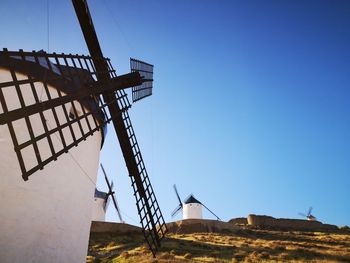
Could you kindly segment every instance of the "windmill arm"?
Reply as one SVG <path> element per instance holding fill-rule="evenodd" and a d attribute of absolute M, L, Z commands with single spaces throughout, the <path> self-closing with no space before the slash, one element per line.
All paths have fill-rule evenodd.
<path fill-rule="evenodd" d="M 112 194 L 112 199 L 116 210 L 119 218 L 122 223 L 124 222 L 122 218 L 120 210 L 116 199 L 115 198 L 114 194 Z"/>
<path fill-rule="evenodd" d="M 182 206 L 182 202 L 178 192 L 177 189 L 176 185 L 174 183 L 173 187 L 174 189 L 179 202 L 180 206 Z"/>
<path fill-rule="evenodd" d="M 213 215 L 220 221 L 222 220 L 213 212 L 206 206 L 202 203 L 201 203 L 203 207 L 204 207 Z"/>
<path fill-rule="evenodd" d="M 105 180 L 109 189 L 109 195 L 110 193 L 111 191 L 112 193 L 111 185 L 110 184 L 107 176 L 103 166 L 101 162 L 100 166 L 103 172 Z"/>
<path fill-rule="evenodd" d="M 93 89 L 91 90 L 97 89 L 99 94 L 100 93 L 101 93 L 112 90 L 113 91 L 120 90 L 133 87 L 136 86 L 141 85 L 144 81 L 139 73 L 140 72 L 132 72 L 130 73 L 111 78 L 108 83 L 104 83 L 104 82 L 98 80 L 93 83 L 92 84 Z"/>
<path fill-rule="evenodd" d="M 96 95 L 108 91 L 114 91 L 130 87 L 136 86 L 139 82 L 138 80 L 135 80 L 135 76 L 141 78 L 138 72 L 135 72 L 112 78 L 111 82 L 107 85 L 102 86 L 99 81 L 90 85 L 95 88 L 89 89 L 77 89 L 76 91 L 64 96 L 45 101 L 10 111 L 10 112 L 0 114 L 0 125 L 15 121 L 37 113 L 45 111 L 75 100 L 80 100 L 87 97 L 91 95 Z"/>
<path fill-rule="evenodd" d="M 126 165 L 131 179 L 137 206 L 140 218 L 140 222 L 143 227 L 143 234 L 154 257 L 160 246 L 160 241 L 165 235 L 167 228 L 161 213 L 147 174 L 143 161 L 131 123 L 128 112 L 124 111 L 120 115 L 122 104 L 127 103 L 126 99 L 122 99 L 120 95 L 112 92 L 104 92 L 102 95 L 104 102 L 108 104 L 109 113 L 113 119 L 113 123 Z M 95 67 L 97 80 L 107 84 L 111 79 L 109 72 L 109 65 L 106 61 L 102 60 L 103 56 L 93 24 L 86 0 L 72 0 L 82 31 L 90 53 L 93 58 L 93 63 Z M 119 100 L 119 104 L 115 103 L 116 95 Z M 160 213 L 156 214 L 152 212 L 151 208 Z M 143 212 L 146 216 L 141 216 Z M 139 168 L 143 165 L 143 169 Z"/>
<path fill-rule="evenodd" d="M 182 208 L 183 207 L 179 205 L 172 213 L 171 216 L 174 217 Z"/>
<path fill-rule="evenodd" d="M 311 207 L 310 207 L 307 214 L 308 216 L 312 214 L 311 213 L 313 208 Z"/>

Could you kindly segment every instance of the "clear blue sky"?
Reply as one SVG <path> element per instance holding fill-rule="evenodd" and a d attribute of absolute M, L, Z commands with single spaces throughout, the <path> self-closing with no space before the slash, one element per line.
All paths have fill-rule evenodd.
<path fill-rule="evenodd" d="M 171 185 L 176 182 L 182 199 L 192 193 L 224 220 L 253 213 L 288 218 L 299 218 L 298 212 L 305 212 L 309 206 L 314 206 L 314 215 L 323 222 L 340 225 L 350 225 L 350 47 L 350 1 L 133 1 L 89 0 L 89 5 L 104 54 L 111 59 L 120 74 L 129 72 L 129 57 L 135 57 L 155 65 L 154 95 L 134 105 L 130 111 L 131 116 L 149 174 L 166 221 L 173 220 L 169 214 L 178 204 Z M 0 4 L 0 45 L 10 49 L 41 50 L 87 54 L 87 49 L 70 1 L 49 1 L 49 16 L 47 16 L 47 0 L 27 1 L 2 0 Z M 106 169 L 115 182 L 118 200 L 126 221 L 133 224 L 139 221 L 129 180 L 114 132 L 111 127 L 101 157 Z M 116 214 L 110 209 L 107 219 L 116 221 Z M 100 190 L 106 189 L 101 177 L 98 183 Z"/>

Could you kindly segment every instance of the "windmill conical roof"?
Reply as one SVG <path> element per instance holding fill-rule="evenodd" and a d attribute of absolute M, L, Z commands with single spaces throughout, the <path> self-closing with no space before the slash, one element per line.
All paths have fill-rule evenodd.
<path fill-rule="evenodd" d="M 201 202 L 199 201 L 191 194 L 189 197 L 184 200 L 184 204 L 194 203 L 198 203 L 201 204 Z"/>
<path fill-rule="evenodd" d="M 100 191 L 96 188 L 95 187 L 95 192 L 94 197 L 97 198 L 105 199 L 107 197 L 107 193 L 105 192 Z"/>

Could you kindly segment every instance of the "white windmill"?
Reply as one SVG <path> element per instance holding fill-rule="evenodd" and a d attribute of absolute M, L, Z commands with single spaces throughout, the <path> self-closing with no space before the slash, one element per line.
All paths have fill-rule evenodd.
<path fill-rule="evenodd" d="M 173 186 L 177 197 L 179 202 L 179 204 L 172 213 L 172 217 L 174 217 L 182 208 L 183 212 L 183 219 L 203 219 L 202 213 L 202 209 L 203 207 L 206 209 L 219 220 L 221 221 L 221 219 L 215 214 L 206 206 L 201 202 L 195 198 L 192 194 L 188 197 L 182 202 L 177 190 L 175 183 Z"/>
<path fill-rule="evenodd" d="M 298 214 L 301 215 L 303 217 L 304 217 L 309 221 L 317 221 L 316 217 L 311 214 L 313 208 L 311 207 L 310 207 L 307 213 L 308 214 L 300 213 Z"/>
<path fill-rule="evenodd" d="M 113 181 L 110 183 L 108 179 L 107 175 L 102 164 L 100 164 L 100 166 L 103 172 L 106 183 L 108 187 L 108 192 L 99 191 L 96 187 L 94 197 L 94 203 L 92 217 L 92 221 L 105 221 L 106 212 L 110 201 L 110 198 L 112 198 L 113 204 L 118 216 L 121 223 L 125 223 L 122 218 L 121 214 L 120 209 L 115 196 L 115 192 L 113 190 Z"/>

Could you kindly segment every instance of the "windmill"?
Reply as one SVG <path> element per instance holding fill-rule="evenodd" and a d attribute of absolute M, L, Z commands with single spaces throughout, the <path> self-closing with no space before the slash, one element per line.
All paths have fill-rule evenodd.
<path fill-rule="evenodd" d="M 1 128 L 0 133 L 8 134 L 9 140 L 5 139 L 6 144 L 11 141 L 23 180 L 27 181 L 31 175 L 41 172 L 44 168 L 51 169 L 51 161 L 66 162 L 64 152 L 68 154 L 76 165 L 87 178 L 86 182 L 95 183 L 86 171 L 89 167 L 91 171 L 95 169 L 88 158 L 82 159 L 88 168 L 82 167 L 76 159 L 91 155 L 94 164 L 98 158 L 98 153 L 81 151 L 81 156 L 74 156 L 70 153 L 75 147 L 79 148 L 85 141 L 89 141 L 89 145 L 84 146 L 87 150 L 96 149 L 100 139 L 93 139 L 99 131 L 103 142 L 107 124 L 112 123 L 117 136 L 131 181 L 142 228 L 145 239 L 153 255 L 156 253 L 167 230 L 164 220 L 147 173 L 129 115 L 128 110 L 131 106 L 125 90 L 131 87 L 133 103 L 152 94 L 153 72 L 153 65 L 134 59 L 130 59 L 131 73 L 118 76 L 109 59 L 103 56 L 93 24 L 86 0 L 72 0 L 73 5 L 91 56 L 39 52 L 11 51 L 4 49 L 0 53 L 0 70 L 5 69 L 0 76 L 0 126 L 7 125 L 7 133 Z M 109 184 L 109 193 L 114 201 L 112 188 Z M 69 180 L 68 174 L 61 173 L 61 177 Z M 52 193 L 51 189 L 44 189 L 47 193 Z M 60 169 L 64 171 L 66 167 L 60 165 Z M 81 219 L 84 215 L 73 215 Z M 84 195 L 83 191 L 74 194 Z M 12 222 L 10 216 L 6 222 Z M 52 178 L 44 178 L 45 182 Z M 8 170 L 14 170 L 11 165 Z M 73 198 L 74 203 L 79 200 Z M 81 242 L 82 246 L 87 242 Z"/>
<path fill-rule="evenodd" d="M 317 220 L 316 217 L 311 214 L 313 208 L 311 207 L 310 207 L 306 214 L 302 213 L 299 213 L 300 216 L 304 217 L 308 220 L 311 221 L 315 221 Z"/>
<path fill-rule="evenodd" d="M 201 202 L 196 199 L 192 194 L 188 197 L 182 202 L 177 189 L 176 185 L 174 184 L 173 186 L 174 190 L 179 202 L 179 204 L 174 210 L 171 215 L 172 215 L 172 217 L 176 216 L 180 210 L 183 210 L 183 219 L 202 219 L 202 206 L 206 209 L 219 220 L 221 221 L 221 219 L 215 214 L 206 206 Z"/>
<path fill-rule="evenodd" d="M 113 190 L 113 185 L 114 187 L 113 181 L 110 183 L 104 168 L 102 164 L 100 164 L 100 166 L 103 172 L 106 183 L 108 188 L 108 192 L 102 192 L 96 189 L 95 190 L 95 202 L 93 214 L 93 221 L 104 221 L 105 219 L 105 214 L 110 201 L 110 199 L 112 199 L 114 207 L 117 213 L 119 220 L 121 223 L 125 223 L 123 219 L 121 214 L 120 209 L 115 196 L 115 192 Z"/>

